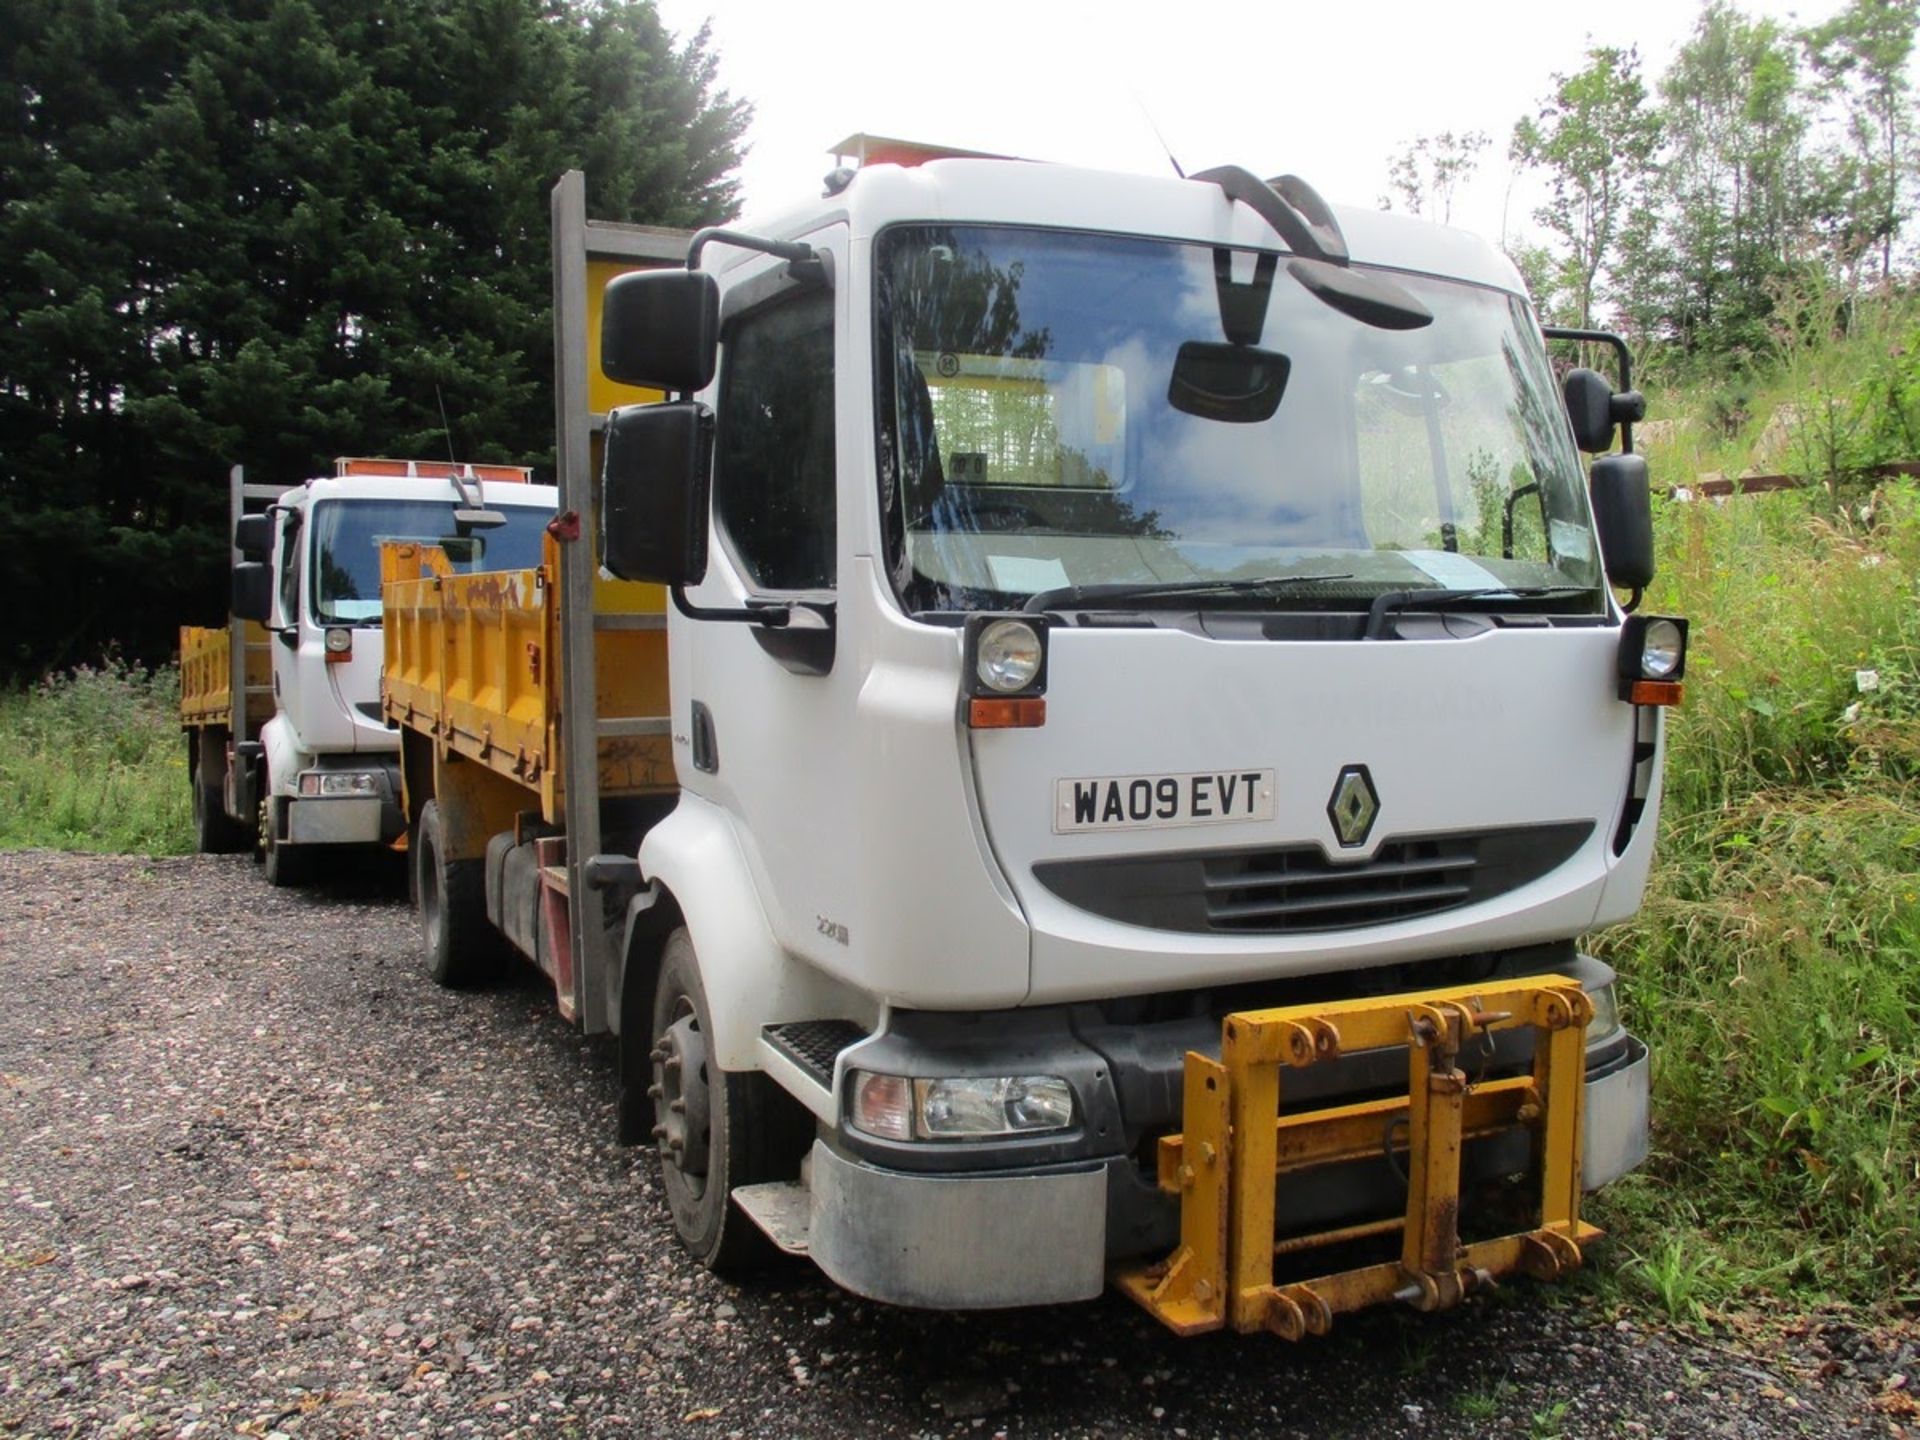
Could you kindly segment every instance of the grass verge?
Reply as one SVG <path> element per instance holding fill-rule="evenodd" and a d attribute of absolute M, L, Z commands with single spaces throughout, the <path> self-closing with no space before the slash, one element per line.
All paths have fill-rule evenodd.
<path fill-rule="evenodd" d="M 1920 1293 L 1920 981 L 1920 495 L 1909 484 L 1842 499 L 1818 490 L 1665 508 L 1661 578 L 1646 608 L 1693 618 L 1686 708 L 1672 715 L 1659 854 L 1646 902 L 1636 921 L 1593 938 L 1621 970 L 1629 1019 L 1654 1050 L 1656 1153 L 1647 1170 L 1607 1192 L 1599 1207 L 1631 1256 L 1624 1270 L 1665 1310 L 1682 1320 L 1744 1291 L 1888 1304 Z"/>
<path fill-rule="evenodd" d="M 194 848 L 184 743 L 179 730 L 177 672 L 169 666 L 149 673 L 111 658 L 97 666 L 84 666 L 51 677 L 23 691 L 0 695 L 0 795 L 0 848 L 36 847 L 126 853 L 181 854 Z"/>

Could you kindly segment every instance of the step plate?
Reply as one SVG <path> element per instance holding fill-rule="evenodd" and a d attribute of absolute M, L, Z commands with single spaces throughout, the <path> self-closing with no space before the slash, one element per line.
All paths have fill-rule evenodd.
<path fill-rule="evenodd" d="M 807 1187 L 796 1182 L 772 1182 L 740 1187 L 733 1191 L 733 1200 L 756 1224 L 781 1251 L 789 1255 L 804 1256 L 808 1254 L 811 1213 L 811 1194 Z"/>

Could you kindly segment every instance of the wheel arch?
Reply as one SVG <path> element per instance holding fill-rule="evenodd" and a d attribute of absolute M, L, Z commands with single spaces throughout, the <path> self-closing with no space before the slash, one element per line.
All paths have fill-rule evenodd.
<path fill-rule="evenodd" d="M 638 854 L 646 889 L 634 901 L 643 915 L 657 910 L 674 920 L 662 927 L 657 920 L 637 933 L 643 939 L 656 930 L 661 943 L 678 923 L 689 930 L 713 1024 L 712 1057 L 728 1071 L 759 1071 L 762 1067 L 758 1045 L 761 1028 L 769 1023 L 841 1014 L 847 1002 L 843 987 L 821 972 L 789 955 L 776 940 L 730 816 L 709 802 L 684 792 L 674 810 L 646 834 Z M 650 1014 L 651 984 L 633 984 L 638 975 L 627 975 L 621 986 L 621 1008 L 629 1014 Z M 630 960 L 636 932 L 630 906 L 626 958 Z M 653 943 L 650 960 L 657 969 L 660 944 Z"/>

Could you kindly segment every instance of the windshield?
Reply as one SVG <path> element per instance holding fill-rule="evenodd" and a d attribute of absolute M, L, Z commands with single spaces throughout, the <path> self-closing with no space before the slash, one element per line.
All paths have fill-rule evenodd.
<path fill-rule="evenodd" d="M 1428 277 L 1394 274 L 1435 316 L 1430 326 L 1395 332 L 1370 327 L 1320 302 L 1268 257 L 1190 243 L 994 227 L 894 226 L 877 240 L 881 474 L 890 571 L 910 611 L 1013 608 L 1038 593 L 1088 586 L 1150 587 L 1295 576 L 1299 583 L 1223 592 L 1269 608 L 1360 608 L 1388 591 L 1570 587 L 1538 608 L 1596 614 L 1605 604 L 1582 476 L 1537 332 L 1521 300 L 1502 292 Z"/>
<path fill-rule="evenodd" d="M 541 564 L 544 529 L 553 512 L 541 506 L 500 505 L 490 494 L 487 501 L 507 517 L 505 525 L 464 531 L 454 521 L 455 500 L 351 499 L 322 501 L 314 510 L 312 603 L 315 623 L 323 625 L 378 625 L 381 617 L 380 545 L 387 541 L 413 541 L 442 546 L 456 573 L 530 568 Z"/>

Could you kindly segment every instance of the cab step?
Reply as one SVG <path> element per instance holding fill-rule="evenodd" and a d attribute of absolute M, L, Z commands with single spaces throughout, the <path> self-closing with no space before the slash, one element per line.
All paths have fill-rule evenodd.
<path fill-rule="evenodd" d="M 808 1255 L 811 1207 L 810 1190 L 804 1183 L 790 1181 L 764 1183 L 739 1187 L 733 1191 L 733 1200 L 784 1254 L 797 1256 Z"/>

